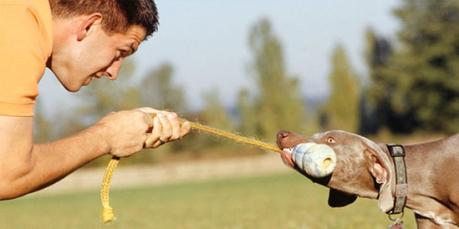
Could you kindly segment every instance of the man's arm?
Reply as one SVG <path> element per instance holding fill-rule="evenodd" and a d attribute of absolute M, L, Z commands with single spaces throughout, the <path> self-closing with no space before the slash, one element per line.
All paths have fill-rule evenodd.
<path fill-rule="evenodd" d="M 77 134 L 61 140 L 44 144 L 33 144 L 32 132 L 33 122 L 33 117 L 22 117 L 0 116 L 0 199 L 10 199 L 18 197 L 45 187 L 61 179 L 73 171 L 81 167 L 90 161 L 102 155 L 109 153 L 113 155 L 125 157 L 141 150 L 148 136 L 155 138 L 157 142 L 172 141 L 181 137 L 189 132 L 189 125 L 181 126 L 177 120 L 176 115 L 160 115 L 164 119 L 154 118 L 155 127 L 161 130 L 147 135 L 147 130 L 151 129 L 146 113 L 139 110 L 117 112 L 108 115 L 96 124 Z M 178 127 L 181 133 L 177 136 L 172 136 L 171 132 L 177 132 Z"/>
<path fill-rule="evenodd" d="M 16 117 L 0 116 L 0 175 L 0 199 L 9 199 L 14 198 L 50 185 L 90 161 L 108 152 L 108 145 L 102 140 L 101 142 L 102 127 L 98 126 L 94 126 L 80 133 L 68 138 L 54 142 L 45 144 L 33 144 L 32 128 L 33 124 L 32 117 Z"/>

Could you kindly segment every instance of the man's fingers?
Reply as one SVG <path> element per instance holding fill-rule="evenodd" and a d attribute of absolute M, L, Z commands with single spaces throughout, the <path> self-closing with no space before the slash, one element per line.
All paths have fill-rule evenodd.
<path fill-rule="evenodd" d="M 171 135 L 170 140 L 175 140 L 179 138 L 180 138 L 181 129 L 180 125 L 181 127 L 177 114 L 175 113 L 169 113 L 167 116 L 168 119 L 171 125 Z"/>
<path fill-rule="evenodd" d="M 180 138 L 187 134 L 191 130 L 191 126 L 190 122 L 186 121 L 183 123 L 182 124 L 180 130 Z"/>
<path fill-rule="evenodd" d="M 136 110 L 140 111 L 146 115 L 144 115 L 145 121 L 148 126 L 147 132 L 150 132 L 152 130 L 153 124 L 153 120 L 155 116 L 151 114 L 156 114 L 158 111 L 152 108 L 147 107 L 143 107 L 141 108 L 137 108 Z"/>
<path fill-rule="evenodd" d="M 187 121 L 183 122 L 179 118 L 175 112 L 169 112 L 159 111 L 151 108 L 146 107 L 137 109 L 148 114 L 155 113 L 155 116 L 150 115 L 146 115 L 146 121 L 151 128 L 147 131 L 151 131 L 151 134 L 147 134 L 147 137 L 145 143 L 145 148 L 155 148 L 163 144 L 180 138 L 187 134 L 190 131 L 191 127 L 190 123 Z"/>
<path fill-rule="evenodd" d="M 155 147 L 155 144 L 160 141 L 159 140 L 161 134 L 162 128 L 161 124 L 158 117 L 155 117 L 153 120 L 153 127 L 152 132 L 151 134 L 147 134 L 147 139 L 145 142 L 145 146 L 146 148 L 150 148 Z"/>
<path fill-rule="evenodd" d="M 144 148 L 151 148 L 153 144 L 157 139 L 155 139 L 155 137 L 151 134 L 147 134 L 147 136 L 146 140 L 144 144 Z"/>
<path fill-rule="evenodd" d="M 156 148 L 163 144 L 165 142 L 163 142 L 158 138 L 160 137 L 151 137 L 150 139 L 152 140 L 148 140 L 148 146 L 146 141 L 145 148 Z M 149 135 L 151 135 L 150 133 Z"/>
<path fill-rule="evenodd" d="M 171 124 L 166 116 L 162 113 L 158 113 L 157 116 L 161 124 L 162 128 L 162 130 L 160 136 L 160 140 L 164 141 L 162 142 L 168 142 L 172 135 L 172 128 Z"/>
<path fill-rule="evenodd" d="M 146 113 L 155 114 L 159 113 L 161 111 L 152 108 L 150 107 L 140 107 L 142 108 L 138 108 L 136 109 Z"/>
<path fill-rule="evenodd" d="M 159 139 L 155 142 L 154 142 L 152 147 L 155 148 L 156 148 L 164 144 L 165 142 L 160 139 Z"/>
<path fill-rule="evenodd" d="M 148 128 L 147 132 L 150 132 L 152 128 L 154 125 L 154 119 L 149 113 L 145 113 L 145 120 L 149 128 Z"/>

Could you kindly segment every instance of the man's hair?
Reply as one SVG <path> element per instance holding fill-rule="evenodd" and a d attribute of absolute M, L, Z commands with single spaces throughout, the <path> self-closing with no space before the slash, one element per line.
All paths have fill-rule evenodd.
<path fill-rule="evenodd" d="M 102 14 L 102 25 L 104 30 L 108 32 L 124 32 L 134 25 L 142 26 L 147 31 L 146 35 L 147 37 L 157 30 L 158 26 L 158 15 L 156 5 L 153 0 L 50 0 L 51 9 L 53 16 L 64 18 L 80 15 L 87 15 L 98 12 Z"/>

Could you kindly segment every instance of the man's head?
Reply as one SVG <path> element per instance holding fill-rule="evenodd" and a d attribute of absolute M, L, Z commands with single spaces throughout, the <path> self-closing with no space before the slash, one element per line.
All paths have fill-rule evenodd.
<path fill-rule="evenodd" d="M 124 58 L 132 54 L 138 47 L 143 40 L 157 30 L 158 24 L 158 18 L 156 6 L 152 0 L 50 0 L 51 9 L 53 17 L 53 50 L 47 64 L 68 91 L 77 91 L 83 86 L 89 84 L 92 79 L 104 76 L 110 79 L 116 79 L 119 69 Z"/>

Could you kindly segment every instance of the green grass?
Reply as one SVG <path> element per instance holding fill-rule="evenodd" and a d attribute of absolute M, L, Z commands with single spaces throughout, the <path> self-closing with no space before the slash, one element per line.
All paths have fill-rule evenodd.
<path fill-rule="evenodd" d="M 344 208 L 334 209 L 327 206 L 328 189 L 315 184 L 297 174 L 290 173 L 286 174 L 247 178 L 237 178 L 204 182 L 144 187 L 132 189 L 113 190 L 111 196 L 111 204 L 115 211 L 117 220 L 107 225 L 102 225 L 99 220 L 100 204 L 97 191 L 55 195 L 51 196 L 36 196 L 14 200 L 0 202 L 0 228 L 76 228 L 80 229 L 95 228 L 277 228 L 386 228 L 389 222 L 385 214 L 379 211 L 375 200 L 360 199 L 355 203 Z M 405 219 L 407 228 L 415 228 L 412 214 L 406 214 Z"/>

